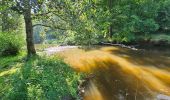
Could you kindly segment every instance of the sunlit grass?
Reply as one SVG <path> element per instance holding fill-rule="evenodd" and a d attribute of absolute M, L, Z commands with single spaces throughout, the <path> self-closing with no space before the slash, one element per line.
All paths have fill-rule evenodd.
<path fill-rule="evenodd" d="M 0 77 L 7 75 L 9 75 L 14 73 L 20 68 L 12 68 L 6 71 L 0 72 Z"/>

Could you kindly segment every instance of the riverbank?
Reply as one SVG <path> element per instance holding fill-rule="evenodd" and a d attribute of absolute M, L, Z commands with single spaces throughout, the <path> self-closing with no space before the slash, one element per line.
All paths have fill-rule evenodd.
<path fill-rule="evenodd" d="M 136 36 L 136 39 L 131 41 L 125 42 L 120 42 L 116 41 L 106 40 L 102 42 L 100 42 L 96 44 L 93 45 L 111 46 L 118 46 L 127 48 L 132 49 L 141 49 L 145 50 L 144 49 L 148 50 L 150 49 L 161 50 L 170 49 L 170 34 L 168 33 L 154 33 L 156 34 L 151 34 L 147 36 L 142 35 Z"/>

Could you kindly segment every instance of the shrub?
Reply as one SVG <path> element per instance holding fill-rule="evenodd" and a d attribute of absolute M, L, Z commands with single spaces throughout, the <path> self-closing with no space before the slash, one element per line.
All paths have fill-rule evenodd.
<path fill-rule="evenodd" d="M 122 31 L 124 32 L 116 33 L 114 34 L 112 38 L 113 41 L 123 43 L 123 42 L 127 43 L 135 40 L 135 35 L 133 33 L 126 31 Z"/>
<path fill-rule="evenodd" d="M 14 33 L 7 33 L 3 32 L 3 34 L 1 31 L 0 36 L 0 55 L 5 56 L 13 55 L 17 55 L 18 54 L 20 49 L 21 49 L 23 41 L 22 42 L 21 36 L 19 39 L 18 35 L 17 35 Z"/>

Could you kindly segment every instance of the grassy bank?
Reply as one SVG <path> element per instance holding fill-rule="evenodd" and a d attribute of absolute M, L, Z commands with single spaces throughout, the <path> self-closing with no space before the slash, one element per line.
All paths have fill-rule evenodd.
<path fill-rule="evenodd" d="M 25 99 L 34 100 L 60 100 L 65 97 L 67 97 L 78 98 L 77 93 L 78 80 L 80 79 L 80 75 L 72 70 L 71 68 L 60 59 L 56 57 L 43 57 L 39 56 L 35 57 L 28 61 L 23 60 L 24 55 L 26 54 L 19 54 L 21 55 L 10 57 L 6 57 L 0 58 L 0 99 L 3 100 L 27 100 Z"/>

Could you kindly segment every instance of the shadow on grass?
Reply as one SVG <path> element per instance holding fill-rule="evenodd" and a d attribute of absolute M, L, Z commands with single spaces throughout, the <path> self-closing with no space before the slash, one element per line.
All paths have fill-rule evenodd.
<path fill-rule="evenodd" d="M 6 90 L 6 95 L 4 95 L 3 99 L 16 100 L 62 100 L 60 99 L 65 100 L 65 98 L 70 98 L 66 100 L 73 100 L 79 97 L 77 95 L 78 80 L 80 79 L 80 75 L 75 72 L 67 65 L 62 61 L 57 58 L 37 57 L 33 57 L 28 61 L 23 64 L 20 70 L 19 69 L 16 73 L 12 75 L 10 85 L 11 83 L 11 87 L 7 92 Z"/>

